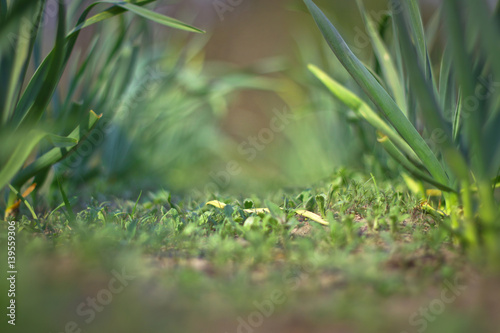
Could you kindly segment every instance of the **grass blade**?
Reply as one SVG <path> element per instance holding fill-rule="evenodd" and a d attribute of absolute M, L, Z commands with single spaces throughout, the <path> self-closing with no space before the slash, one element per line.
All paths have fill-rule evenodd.
<path fill-rule="evenodd" d="M 74 213 L 70 203 L 61 183 L 60 179 L 58 177 L 57 181 L 58 187 L 60 192 L 63 199 L 64 205 L 66 209 L 67 213 L 67 217 L 69 222 L 75 222 L 76 220 L 76 216 Z"/>
<path fill-rule="evenodd" d="M 5 213 L 5 219 L 6 219 L 11 215 L 12 211 L 17 210 L 18 207 L 20 202 L 24 203 L 32 215 L 33 218 L 38 225 L 38 218 L 34 210 L 29 202 L 25 199 L 31 192 L 36 186 L 36 184 L 33 184 L 23 194 L 21 194 L 11 185 L 9 185 L 10 189 L 14 195 L 18 198 L 18 202 L 15 203 L 15 204 L 8 207 Z"/>
<path fill-rule="evenodd" d="M 191 26 L 183 22 L 155 12 L 142 7 L 145 5 L 153 1 L 144 1 L 140 3 L 134 4 L 124 2 L 104 1 L 98 1 L 89 6 L 87 9 L 91 8 L 99 4 L 112 4 L 114 6 L 107 10 L 95 15 L 88 19 L 80 22 L 70 33 L 71 34 L 75 33 L 89 26 L 104 20 L 123 13 L 129 11 L 154 22 L 181 30 L 200 33 L 205 33 L 204 30 Z M 86 10 L 87 14 L 90 10 Z"/>
<path fill-rule="evenodd" d="M 130 3 L 121 2 L 103 1 L 104 2 L 109 2 L 136 14 L 147 19 L 160 24 L 174 28 L 191 32 L 205 33 L 205 31 L 195 27 L 189 25 L 181 21 L 155 12 L 147 9 L 143 7 Z"/>

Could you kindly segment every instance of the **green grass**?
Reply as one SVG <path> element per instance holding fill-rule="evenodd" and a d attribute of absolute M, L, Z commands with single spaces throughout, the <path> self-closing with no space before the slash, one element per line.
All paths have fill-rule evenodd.
<path fill-rule="evenodd" d="M 287 332 L 295 325 L 303 330 L 365 332 L 416 330 L 407 320 L 421 306 L 428 305 L 449 282 L 459 276 L 468 289 L 429 325 L 428 332 L 437 332 L 441 329 L 451 330 L 463 325 L 457 332 L 465 332 L 473 324 L 476 332 L 486 332 L 493 321 L 482 321 L 483 314 L 462 305 L 477 295 L 476 270 L 452 243 L 448 232 L 438 226 L 441 222 L 420 209 L 420 201 L 403 191 L 405 185 L 380 181 L 375 185 L 372 178 L 343 171 L 327 182 L 310 188 L 270 193 L 266 196 L 232 197 L 221 196 L 192 198 L 175 197 L 164 191 L 144 194 L 136 200 L 92 201 L 72 219 L 61 210 L 41 214 L 37 225 L 24 216 L 19 222 L 18 241 L 18 328 L 60 332 L 70 320 L 86 331 L 156 332 L 237 331 L 239 317 L 258 321 L 257 309 L 265 314 L 262 326 L 254 329 L 260 332 Z M 83 305 L 84 316 L 74 312 L 89 297 L 96 297 L 121 270 L 134 276 L 101 312 L 95 311 L 95 320 L 86 323 L 92 316 L 88 307 Z M 307 209 L 325 217 L 331 224 L 326 227 L 294 215 L 294 209 Z M 224 209 L 206 206 L 205 202 L 214 197 L 228 204 Z M 271 213 L 247 214 L 242 209 L 269 206 Z M 6 224 L 2 224 L 1 247 L 5 246 Z M 281 203 L 282 211 L 269 202 Z M 4 279 L 0 284 L 4 290 L 7 286 Z"/>

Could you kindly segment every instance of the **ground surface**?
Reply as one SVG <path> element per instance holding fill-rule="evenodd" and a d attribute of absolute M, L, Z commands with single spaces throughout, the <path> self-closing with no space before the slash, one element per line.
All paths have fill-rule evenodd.
<path fill-rule="evenodd" d="M 118 200 L 91 204 L 76 215 L 78 220 L 69 222 L 62 209 L 35 222 L 24 217 L 18 224 L 21 228 L 17 236 L 17 329 L 21 332 L 236 332 L 484 332 L 499 332 L 500 281 L 495 273 L 485 272 L 465 258 L 450 241 L 444 228 L 438 228 L 440 221 L 421 211 L 418 200 L 389 186 L 376 187 L 372 183 L 340 177 L 314 189 L 280 192 L 266 198 L 218 197 L 183 199 L 161 192 L 142 196 L 138 203 Z M 293 214 L 297 208 L 310 210 L 320 214 L 332 224 L 325 227 Z M 269 207 L 271 213 L 259 215 L 244 214 L 242 208 Z M 208 199 L 217 199 L 229 204 L 223 210 L 203 205 Z M 2 224 L 0 244 L 4 248 L 6 227 Z M 1 279 L 0 286 L 6 291 L 6 279 Z M 6 303 L 6 295 L 1 294 L 2 304 Z"/>

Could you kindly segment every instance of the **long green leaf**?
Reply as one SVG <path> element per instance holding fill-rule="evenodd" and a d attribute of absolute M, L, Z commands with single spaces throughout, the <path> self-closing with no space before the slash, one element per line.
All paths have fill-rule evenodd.
<path fill-rule="evenodd" d="M 147 9 L 143 7 L 130 3 L 119 2 L 111 1 L 102 1 L 107 2 L 118 6 L 136 14 L 154 22 L 167 26 L 182 30 L 188 31 L 190 32 L 205 33 L 205 31 L 187 24 L 183 22 L 178 20 L 155 12 Z"/>
<path fill-rule="evenodd" d="M 427 174 L 423 172 L 408 160 L 400 151 L 391 141 L 387 136 L 382 136 L 379 134 L 378 142 L 380 142 L 389 155 L 395 159 L 399 164 L 414 176 L 444 191 L 449 192 L 456 192 L 455 190 L 435 180 Z"/>
<path fill-rule="evenodd" d="M 61 76 L 63 72 L 65 63 L 63 61 L 65 48 L 66 12 L 64 2 L 59 2 L 58 11 L 58 28 L 57 28 L 55 45 L 52 54 L 51 60 L 42 86 L 38 94 L 34 98 L 33 103 L 24 115 L 16 112 L 16 116 L 19 122 L 16 128 L 20 125 L 24 125 L 26 129 L 37 123 L 44 113 L 59 82 Z"/>
<path fill-rule="evenodd" d="M 498 61 L 498 56 L 500 53 L 500 44 L 497 42 L 500 35 L 500 27 L 491 16 L 491 11 L 486 1 L 482 0 L 466 0 L 464 8 L 468 18 L 470 19 L 470 23 L 479 30 L 477 37 L 480 41 L 480 45 L 484 52 L 483 55 L 487 58 L 488 62 L 497 78 L 500 78 L 500 61 Z M 456 2 L 461 2 L 460 0 Z"/>
<path fill-rule="evenodd" d="M 479 18 L 478 15 L 485 15 L 484 11 L 473 9 L 470 7 L 477 5 L 481 7 L 486 4 L 481 1 L 472 3 L 467 0 L 469 6 L 464 6 L 465 1 L 459 0 L 446 0 L 445 5 L 448 31 L 450 35 L 450 41 L 453 52 L 458 81 L 461 87 L 464 98 L 475 97 L 475 79 L 471 60 L 467 48 L 467 41 L 463 32 L 461 23 L 459 19 L 464 10 L 469 10 L 475 21 L 482 29 L 480 33 L 487 33 L 482 25 L 478 20 L 488 20 L 488 17 Z M 487 143 L 482 140 L 482 119 L 484 115 L 481 110 L 469 110 L 468 119 L 464 122 L 469 148 L 474 153 L 471 157 L 471 164 L 477 183 L 478 190 L 481 202 L 480 216 L 485 226 L 492 227 L 498 220 L 498 206 L 493 196 L 486 161 L 485 146 Z M 486 246 L 493 252 L 497 249 L 497 240 L 492 232 L 484 232 Z M 491 58 L 499 65 L 493 65 L 493 70 L 500 65 L 497 59 Z M 492 29 L 496 29 L 496 26 L 491 26 Z"/>
<path fill-rule="evenodd" d="M 411 148 L 394 129 L 389 126 L 372 108 L 353 93 L 336 81 L 323 71 L 314 65 L 308 65 L 309 70 L 340 100 L 348 107 L 365 119 L 368 123 L 388 137 L 393 142 L 416 163 L 420 164 L 419 159 Z"/>
<path fill-rule="evenodd" d="M 456 103 L 456 97 L 454 93 L 456 89 L 456 85 L 453 84 L 453 74 L 451 71 L 452 64 L 451 53 L 450 48 L 447 46 L 443 52 L 441 61 L 439 79 L 439 96 L 441 108 L 444 110 L 445 114 L 450 114 L 450 111 L 453 106 L 454 102 Z"/>
<path fill-rule="evenodd" d="M 19 142 L 16 142 L 16 148 L 13 153 L 8 160 L 7 163 L 0 168 L 0 188 L 3 188 L 16 174 L 22 167 L 26 160 L 29 156 L 35 147 L 47 134 L 41 131 L 34 130 L 25 134 L 23 140 Z"/>
<path fill-rule="evenodd" d="M 479 32 L 474 42 L 480 41 L 480 48 L 484 51 L 481 53 L 487 62 L 488 67 L 491 71 L 494 83 L 493 86 L 487 87 L 491 96 L 487 97 L 492 101 L 488 105 L 487 101 L 484 101 L 484 97 L 478 98 L 483 102 L 482 107 L 469 113 L 470 114 L 474 113 L 472 121 L 477 121 L 482 131 L 482 137 L 476 137 L 481 141 L 474 143 L 480 146 L 484 161 L 483 162 L 486 174 L 483 178 L 489 178 L 495 174 L 499 166 L 498 162 L 493 158 L 500 147 L 498 143 L 500 139 L 500 134 L 498 130 L 498 124 L 500 124 L 500 110 L 497 103 L 500 93 L 495 83 L 500 79 L 500 62 L 497 57 L 500 53 L 500 46 L 498 42 L 500 37 L 500 23 L 496 17 L 491 17 L 491 12 L 488 4 L 484 1 L 471 1 L 467 0 L 463 6 L 471 25 L 477 27 Z M 476 135 L 481 134 L 469 132 L 473 129 L 467 129 L 468 135 Z M 473 96 L 477 98 L 477 89 Z M 486 88 L 482 85 L 481 89 Z M 490 76 L 486 73 L 485 76 Z M 467 96 L 464 90 L 464 95 Z M 487 118 L 487 123 L 484 122 Z"/>
<path fill-rule="evenodd" d="M 84 123 L 76 127 L 66 138 L 68 144 L 70 139 L 71 140 L 76 143 L 61 148 L 57 147 L 50 150 L 38 158 L 33 162 L 19 172 L 12 181 L 12 184 L 16 187 L 20 187 L 28 180 L 42 170 L 43 170 L 60 161 L 76 150 L 85 140 L 91 131 L 96 125 L 101 116 L 96 115 L 95 113 L 91 111 Z M 40 139 L 46 136 L 45 133 Z"/>
<path fill-rule="evenodd" d="M 66 46 L 65 55 L 61 65 L 64 68 L 72 52 L 80 31 L 85 28 L 109 18 L 125 13 L 128 10 L 126 4 L 122 2 L 115 2 L 102 1 L 95 2 L 90 5 L 84 10 L 79 19 L 75 28 L 68 33 L 65 40 Z M 27 113 L 34 103 L 33 96 L 38 96 L 46 81 L 46 77 L 50 73 L 49 68 L 55 56 L 55 48 L 46 57 L 36 71 L 25 90 L 21 99 L 17 106 L 13 126 L 18 127 L 21 122 L 26 116 Z M 86 18 L 94 7 L 102 3 L 107 4 L 113 4 L 114 6 L 87 19 Z M 144 6 L 154 1 L 152 0 L 147 0 L 135 4 L 133 8 Z M 170 26 L 169 20 L 165 20 L 162 24 Z M 198 30 L 202 31 L 196 28 L 192 28 Z"/>
<path fill-rule="evenodd" d="M 134 4 L 124 2 L 110 1 L 97 1 L 88 7 L 91 8 L 99 4 L 112 4 L 114 7 L 95 15 L 88 19 L 79 23 L 70 33 L 71 34 L 76 32 L 84 28 L 104 20 L 128 11 L 132 12 L 147 19 L 160 24 L 182 30 L 200 33 L 205 33 L 205 31 L 173 18 L 155 12 L 142 7 L 145 5 L 153 1 L 145 1 L 140 3 Z"/>
<path fill-rule="evenodd" d="M 395 11 L 394 20 L 399 32 L 402 53 L 411 84 L 419 99 L 418 103 L 420 104 L 428 131 L 432 135 L 439 136 L 439 140 L 434 140 L 436 144 L 440 147 L 442 152 L 451 148 L 452 145 L 450 125 L 444 121 L 436 92 L 433 86 L 433 82 L 427 79 L 423 62 L 418 56 L 416 47 L 411 42 L 411 37 L 410 32 L 406 23 L 405 13 L 402 11 Z"/>
<path fill-rule="evenodd" d="M 49 134 L 47 138 L 54 147 L 65 148 L 71 147 L 75 146 L 78 142 L 76 138 L 60 136 L 52 134 Z"/>
<path fill-rule="evenodd" d="M 317 6 L 310 0 L 304 0 L 324 37 L 329 45 L 345 68 L 371 99 L 384 114 L 394 127 L 410 146 L 414 151 L 435 179 L 441 183 L 449 185 L 449 180 L 441 165 L 437 158 L 423 139 L 389 95 L 362 64 L 352 52 L 349 48 L 336 29 Z"/>
<path fill-rule="evenodd" d="M 437 96 L 437 87 L 435 83 L 432 66 L 426 41 L 426 39 L 422 17 L 419 6 L 418 0 L 407 0 L 405 1 L 392 1 L 393 10 L 394 16 L 400 16 L 408 15 L 406 22 L 407 22 L 408 32 L 407 42 L 412 41 L 417 53 L 417 57 L 422 65 L 422 69 L 424 70 L 426 82 L 433 90 Z"/>
<path fill-rule="evenodd" d="M 6 123 L 13 113 L 21 91 L 21 87 L 25 77 L 28 67 L 38 31 L 45 4 L 45 0 L 38 2 L 38 8 L 35 8 L 36 17 L 31 29 L 30 28 L 27 36 L 26 34 L 24 25 L 20 25 L 16 44 L 14 60 L 10 69 L 10 79 L 7 85 L 7 91 L 3 105 L 0 112 L 1 114 L 0 125 Z"/>
<path fill-rule="evenodd" d="M 11 185 L 9 185 L 11 192 L 23 203 L 24 203 L 32 215 L 33 219 L 38 222 L 38 218 L 35 212 L 30 203 L 26 200 L 22 194 L 18 192 L 18 190 Z"/>
<path fill-rule="evenodd" d="M 401 81 L 401 78 L 398 72 L 388 49 L 385 45 L 377 30 L 373 21 L 365 9 L 362 0 L 356 0 L 362 16 L 365 22 L 366 27 L 372 43 L 374 51 L 381 68 L 386 83 L 399 107 L 407 114 L 406 100 L 404 86 Z"/>
<path fill-rule="evenodd" d="M 446 0 L 445 3 L 447 28 L 454 61 L 454 67 L 462 94 L 462 99 L 464 99 L 475 96 L 475 79 L 472 66 L 472 62 L 467 50 L 467 42 L 464 38 L 465 34 L 462 27 L 462 24 L 459 19 L 461 14 L 460 5 L 461 1 L 453 0 L 450 1 Z M 468 141 L 470 145 L 469 149 L 473 150 L 475 158 L 472 161 L 472 165 L 479 178 L 484 178 L 486 169 L 485 162 L 484 148 L 481 143 L 481 133 L 480 114 L 481 110 L 470 110 L 467 115 L 467 121 L 463 123 L 466 131 Z"/>
<path fill-rule="evenodd" d="M 408 20 L 411 33 L 410 33 L 418 52 L 418 55 L 423 66 L 426 70 L 426 75 L 431 74 L 427 72 L 428 64 L 428 54 L 423 22 L 421 16 L 419 5 L 417 0 L 409 0 L 405 1 L 400 1 L 398 7 L 394 6 L 394 13 L 399 14 L 406 10 L 408 11 L 409 16 L 409 20 Z"/>
<path fill-rule="evenodd" d="M 453 142 L 458 143 L 460 136 L 460 132 L 462 121 L 461 123 L 462 113 L 462 95 L 460 91 L 459 92 L 459 98 L 455 108 L 453 123 Z"/>
<path fill-rule="evenodd" d="M 76 216 L 74 213 L 69 200 L 64 190 L 60 179 L 58 177 L 57 181 L 58 187 L 60 191 L 61 195 L 63 199 L 64 205 L 66 208 L 68 221 L 71 223 L 76 221 Z"/>

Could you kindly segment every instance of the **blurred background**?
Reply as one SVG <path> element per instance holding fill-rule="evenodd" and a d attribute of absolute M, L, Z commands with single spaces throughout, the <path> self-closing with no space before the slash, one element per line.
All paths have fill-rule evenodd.
<path fill-rule="evenodd" d="M 302 2 L 298 0 L 183 0 L 179 1 L 158 1 L 152 5 L 155 11 L 177 18 L 206 30 L 206 34 L 201 35 L 170 29 L 133 16 L 113 20 L 84 30 L 78 40 L 75 54 L 63 77 L 52 103 L 53 113 L 69 114 L 64 109 L 73 108 L 75 117 L 91 110 L 104 115 L 104 120 L 94 132 L 91 139 L 64 162 L 55 166 L 48 177 L 61 177 L 82 194 L 119 194 L 126 197 L 136 197 L 141 190 L 162 188 L 173 192 L 209 195 L 222 190 L 239 193 L 247 191 L 257 192 L 276 188 L 306 186 L 328 177 L 340 167 L 363 170 L 376 175 L 392 176 L 395 168 L 376 144 L 374 130 L 359 120 L 328 92 L 306 68 L 309 63 L 315 64 L 360 94 L 327 46 Z M 354 1 L 319 1 L 318 4 L 338 27 L 351 48 L 368 64 L 372 64 L 371 48 L 362 28 L 361 16 Z M 388 3 L 384 0 L 365 1 L 367 9 L 376 20 L 382 21 L 387 13 Z M 438 6 L 438 1 L 422 1 L 422 9 L 428 21 Z M 50 46 L 56 23 L 48 21 L 46 44 Z M 83 62 L 86 66 L 78 85 L 72 85 Z M 58 191 L 47 191 L 47 200 L 51 201 L 50 194 Z M 73 8 L 76 14 L 83 3 Z M 113 48 L 119 38 L 120 48 Z M 44 47 L 42 54 L 51 50 Z"/>

